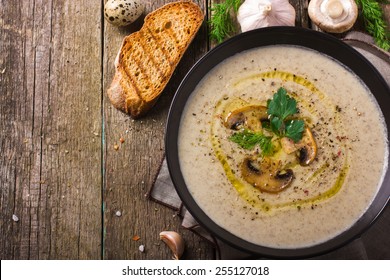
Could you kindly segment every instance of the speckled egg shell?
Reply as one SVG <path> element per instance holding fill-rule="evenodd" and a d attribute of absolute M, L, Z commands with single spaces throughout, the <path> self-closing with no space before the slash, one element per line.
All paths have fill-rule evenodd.
<path fill-rule="evenodd" d="M 104 10 L 104 15 L 107 21 L 116 26 L 123 26 L 128 25 L 135 21 L 139 17 L 140 17 L 143 12 L 145 7 L 143 2 L 138 0 L 108 0 L 105 5 Z"/>

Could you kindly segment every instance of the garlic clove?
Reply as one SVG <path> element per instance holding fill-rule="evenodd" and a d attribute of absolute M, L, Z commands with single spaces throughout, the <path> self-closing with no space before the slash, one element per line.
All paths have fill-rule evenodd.
<path fill-rule="evenodd" d="M 173 253 L 176 260 L 180 259 L 184 252 L 184 241 L 182 237 L 177 232 L 171 231 L 164 231 L 160 233 L 160 240 L 161 240 L 165 243 L 166 243 Z"/>

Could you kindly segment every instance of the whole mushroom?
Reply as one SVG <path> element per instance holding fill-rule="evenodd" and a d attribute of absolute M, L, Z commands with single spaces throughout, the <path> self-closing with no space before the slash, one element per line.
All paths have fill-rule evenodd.
<path fill-rule="evenodd" d="M 104 15 L 107 21 L 116 26 L 123 26 L 128 25 L 132 23 L 141 16 L 143 12 L 145 7 L 143 2 L 139 0 L 108 0 L 105 5 L 104 10 Z"/>
<path fill-rule="evenodd" d="M 311 20 L 323 30 L 327 32 L 334 33 L 342 33 L 352 28 L 357 19 L 358 15 L 358 9 L 356 4 L 354 0 L 310 0 L 308 7 L 308 13 Z"/>

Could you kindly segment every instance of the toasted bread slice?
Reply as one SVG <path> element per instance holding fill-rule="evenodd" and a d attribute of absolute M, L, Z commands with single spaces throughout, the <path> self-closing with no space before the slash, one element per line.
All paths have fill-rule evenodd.
<path fill-rule="evenodd" d="M 108 95 L 114 107 L 136 118 L 146 113 L 155 103 L 171 77 L 178 63 L 199 29 L 203 21 L 204 16 L 199 6 L 190 1 L 181 1 L 167 4 L 147 15 L 140 31 L 135 32 L 124 38 L 123 42 L 115 62 L 116 72 L 111 85 L 108 91 Z"/>

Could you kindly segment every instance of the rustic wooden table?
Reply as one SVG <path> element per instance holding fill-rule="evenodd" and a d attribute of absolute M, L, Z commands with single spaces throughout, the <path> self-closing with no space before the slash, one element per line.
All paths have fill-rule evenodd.
<path fill-rule="evenodd" d="M 213 247 L 201 238 L 180 226 L 181 220 L 172 210 L 147 199 L 146 195 L 154 180 L 164 155 L 164 128 L 170 103 L 177 87 L 189 68 L 212 46 L 208 39 L 206 21 L 183 58 L 158 103 L 146 117 L 136 121 L 112 107 L 106 95 L 106 91 L 114 74 L 113 61 L 124 36 L 139 29 L 142 25 L 143 17 L 129 27 L 119 28 L 107 24 L 102 13 L 105 1 L 79 0 L 26 0 L 20 1 L 0 0 L 0 230 L 0 259 L 171 259 L 171 252 L 159 239 L 159 233 L 164 230 L 175 230 L 182 234 L 186 242 L 185 259 L 212 259 L 216 257 Z M 365 247 L 368 258 L 389 258 L 389 239 L 381 226 L 376 225 L 358 240 Z M 310 27 L 307 12 L 307 0 L 291 0 L 297 11 L 296 26 Z M 170 1 L 145 1 L 146 7 L 144 15 Z M 209 17 L 211 1 L 196 1 Z M 389 220 L 390 216 L 388 212 L 380 218 Z M 145 246 L 144 252 L 138 251 L 141 244 Z M 133 240 L 133 236 L 140 236 L 139 240 Z M 349 258 L 347 253 L 340 258 Z"/>

